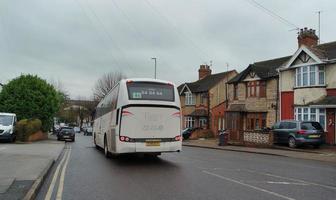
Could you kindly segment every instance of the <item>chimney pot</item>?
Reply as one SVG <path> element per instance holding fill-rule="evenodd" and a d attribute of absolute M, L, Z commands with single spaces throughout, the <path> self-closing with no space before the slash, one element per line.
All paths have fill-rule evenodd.
<path fill-rule="evenodd" d="M 318 39 L 319 39 L 317 35 L 316 36 L 316 31 L 313 29 L 309 29 L 306 27 L 303 28 L 305 29 L 300 29 L 300 31 L 298 37 L 297 36 L 298 41 L 298 45 L 299 49 L 302 45 L 304 45 L 309 47 L 314 46 L 318 44 Z"/>

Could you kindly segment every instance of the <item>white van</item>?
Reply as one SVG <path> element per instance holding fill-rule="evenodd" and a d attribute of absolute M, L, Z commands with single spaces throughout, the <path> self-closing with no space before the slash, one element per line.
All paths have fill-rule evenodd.
<path fill-rule="evenodd" d="M 17 119 L 16 114 L 12 113 L 1 113 L 0 111 L 0 140 L 15 141 L 16 137 L 14 132 L 15 126 Z"/>
<path fill-rule="evenodd" d="M 93 129 L 93 137 L 95 145 L 104 148 L 106 157 L 111 153 L 115 154 L 132 153 L 142 153 L 154 155 L 158 155 L 164 152 L 177 152 L 181 151 L 182 144 L 181 131 L 181 126 L 180 101 L 176 86 L 170 82 L 156 79 L 123 79 L 105 96 L 97 106 Z"/>

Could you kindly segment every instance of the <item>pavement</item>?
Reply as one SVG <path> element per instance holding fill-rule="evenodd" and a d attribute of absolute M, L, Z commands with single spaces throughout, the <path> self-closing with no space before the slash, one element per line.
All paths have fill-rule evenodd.
<path fill-rule="evenodd" d="M 267 155 L 282 156 L 294 158 L 304 159 L 308 159 L 312 160 L 329 162 L 336 163 L 336 146 L 321 146 L 318 150 L 308 146 L 294 149 L 288 147 L 282 146 L 275 146 L 271 148 L 257 148 L 241 146 L 233 145 L 218 146 L 218 139 L 199 139 L 197 140 L 186 140 L 182 142 L 184 146 L 196 147 L 205 148 L 217 149 L 221 150 L 234 151 L 250 153 L 264 154 Z"/>
<path fill-rule="evenodd" d="M 103 152 L 94 147 L 91 136 L 85 136 L 78 134 L 74 143 L 67 143 L 64 152 L 51 170 L 36 199 L 43 200 L 47 195 L 51 199 L 76 200 L 90 200 L 94 199 L 101 200 L 107 199 L 122 200 L 128 199 L 147 200 L 155 200 L 159 199 L 166 200 L 202 200 L 209 199 L 213 200 L 238 199 L 261 200 L 296 200 L 313 200 L 317 199 L 328 200 L 334 200 L 336 195 L 336 163 L 279 156 L 204 148 L 199 148 L 184 146 L 181 153 L 169 153 L 163 154 L 157 158 L 130 155 L 122 156 L 118 158 L 110 159 L 105 158 Z"/>
<path fill-rule="evenodd" d="M 30 143 L 0 143 L 0 199 L 22 199 L 26 196 L 32 198 L 42 180 L 41 179 L 48 171 L 64 149 L 64 142 L 59 142 L 53 139 Z"/>

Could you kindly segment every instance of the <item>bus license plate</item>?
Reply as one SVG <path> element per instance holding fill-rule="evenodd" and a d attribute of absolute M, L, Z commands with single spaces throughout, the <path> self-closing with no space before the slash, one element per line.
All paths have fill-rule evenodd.
<path fill-rule="evenodd" d="M 147 146 L 160 146 L 160 141 L 146 141 L 145 144 Z"/>

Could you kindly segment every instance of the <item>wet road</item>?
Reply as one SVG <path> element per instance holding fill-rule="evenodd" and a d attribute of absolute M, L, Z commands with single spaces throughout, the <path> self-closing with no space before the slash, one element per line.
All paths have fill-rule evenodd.
<path fill-rule="evenodd" d="M 328 163 L 274 156 L 235 152 L 197 148 L 184 147 L 183 152 L 164 154 L 157 159 L 144 157 L 126 156 L 116 159 L 106 159 L 101 151 L 94 148 L 91 137 L 78 134 L 75 143 L 68 143 L 66 148 L 61 158 L 54 166 L 46 182 L 41 189 L 37 199 L 63 199 L 67 200 L 80 199 L 119 199 L 123 200 L 128 199 L 152 200 L 165 199 L 181 199 L 185 200 L 192 199 L 253 199 L 257 200 L 270 199 L 285 199 L 289 200 L 296 199 L 336 199 L 336 166 Z"/>

